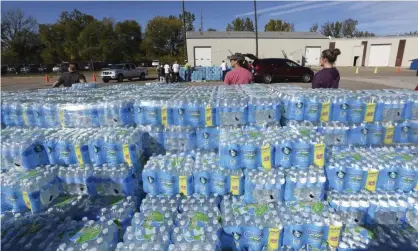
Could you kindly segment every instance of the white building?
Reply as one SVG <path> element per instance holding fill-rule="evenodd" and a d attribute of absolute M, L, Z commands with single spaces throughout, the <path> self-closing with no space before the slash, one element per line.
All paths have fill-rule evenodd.
<path fill-rule="evenodd" d="M 258 37 L 258 54 L 259 58 L 283 58 L 285 54 L 290 59 L 300 64 L 312 66 L 319 65 L 321 51 L 330 48 L 338 48 L 342 51 L 337 61 L 337 65 L 342 66 L 396 66 L 409 67 L 411 59 L 418 58 L 418 36 L 357 38 L 349 39 L 345 38 L 339 39 L 330 39 L 314 32 L 259 32 Z M 187 45 L 188 61 L 195 66 L 205 66 L 218 65 L 230 55 L 237 52 L 255 54 L 256 47 L 255 32 L 187 32 Z"/>

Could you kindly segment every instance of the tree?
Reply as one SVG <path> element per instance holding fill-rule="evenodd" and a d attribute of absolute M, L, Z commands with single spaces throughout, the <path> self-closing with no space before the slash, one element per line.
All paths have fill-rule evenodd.
<path fill-rule="evenodd" d="M 375 36 L 375 34 L 370 32 L 357 30 L 358 20 L 348 19 L 342 22 L 336 21 L 338 22 L 327 22 L 322 25 L 321 28 L 320 32 L 325 36 L 329 36 L 337 38 L 346 37 L 368 37 Z M 311 27 L 310 31 L 313 31 L 316 27 L 317 29 L 317 24 L 315 24 Z"/>
<path fill-rule="evenodd" d="M 212 28 L 209 28 L 206 30 L 210 32 L 217 31 L 216 29 Z"/>
<path fill-rule="evenodd" d="M 141 46 L 142 50 L 146 52 L 147 56 L 151 57 L 161 57 L 165 55 L 172 56 L 172 57 L 182 55 L 181 53 L 183 50 L 183 43 L 182 30 L 183 26 L 182 21 L 178 18 L 174 16 L 164 17 L 160 16 L 156 16 L 147 23 L 144 40 Z"/>
<path fill-rule="evenodd" d="M 254 25 L 252 20 L 248 17 L 244 18 L 240 18 L 238 17 L 231 22 L 231 24 L 228 24 L 226 30 L 229 31 L 254 31 Z"/>
<path fill-rule="evenodd" d="M 140 46 L 142 39 L 141 27 L 136 21 L 132 20 L 128 20 L 121 22 L 117 23 L 115 27 L 115 31 L 118 45 L 122 50 L 123 57 L 125 61 L 134 61 L 135 56 L 140 53 Z"/>
<path fill-rule="evenodd" d="M 39 57 L 41 46 L 40 40 L 38 34 L 36 33 L 37 23 L 33 17 L 26 17 L 20 9 L 17 9 L 6 12 L 2 17 L 1 30 L 2 48 L 1 46 L 2 53 L 3 63 L 19 63 L 23 62 L 30 63 L 39 63 L 40 58 Z"/>
<path fill-rule="evenodd" d="M 411 31 L 408 33 L 408 32 L 404 34 L 407 35 L 418 35 L 418 31 Z"/>
<path fill-rule="evenodd" d="M 365 31 L 366 32 L 362 31 L 355 31 L 354 36 L 355 37 L 374 37 L 375 35 L 376 34 L 372 33 Z"/>
<path fill-rule="evenodd" d="M 327 22 L 321 26 L 321 33 L 325 36 L 329 36 L 333 37 L 338 38 L 342 37 L 342 23 L 338 21 L 336 22 Z"/>
<path fill-rule="evenodd" d="M 265 25 L 264 30 L 265 31 L 282 31 L 287 32 L 294 31 L 294 25 L 281 20 L 276 20 L 270 19 L 268 23 Z"/>
<path fill-rule="evenodd" d="M 186 31 L 194 31 L 195 29 L 193 23 L 195 20 L 195 15 L 193 13 L 185 11 L 184 14 L 185 17 Z M 181 13 L 179 16 L 179 18 L 183 23 L 183 16 Z"/>
<path fill-rule="evenodd" d="M 357 31 L 356 27 L 359 21 L 351 19 L 347 19 L 342 22 L 342 33 L 344 37 L 354 37 L 355 35 L 356 29 Z"/>
<path fill-rule="evenodd" d="M 309 31 L 312 32 L 318 32 L 318 28 L 319 28 L 317 23 L 314 23 L 311 27 Z"/>

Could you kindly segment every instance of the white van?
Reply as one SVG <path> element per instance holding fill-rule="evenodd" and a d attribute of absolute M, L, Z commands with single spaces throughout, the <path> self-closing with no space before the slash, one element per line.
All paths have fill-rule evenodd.
<path fill-rule="evenodd" d="M 152 62 L 152 66 L 156 66 L 155 67 L 159 65 L 160 63 L 160 61 L 158 60 L 153 60 Z"/>

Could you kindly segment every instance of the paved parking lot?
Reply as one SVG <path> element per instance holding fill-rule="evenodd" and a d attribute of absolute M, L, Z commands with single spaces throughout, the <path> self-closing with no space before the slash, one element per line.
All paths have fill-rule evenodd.
<path fill-rule="evenodd" d="M 341 77 L 340 88 L 344 88 L 352 90 L 367 89 L 403 88 L 408 89 L 414 89 L 418 84 L 418 78 L 416 75 L 416 71 L 412 71 L 407 69 L 403 69 L 399 72 L 397 72 L 397 68 L 378 68 L 377 73 L 374 73 L 374 68 L 365 67 L 359 68 L 359 73 L 356 73 L 356 67 L 340 67 L 339 69 Z M 3 91 L 12 90 L 24 90 L 44 88 L 50 88 L 57 78 L 57 75 L 51 74 L 49 83 L 45 83 L 45 76 L 1 76 L 1 87 Z M 123 83 L 134 83 L 143 84 L 149 82 L 156 82 L 156 75 L 149 75 L 145 81 L 134 81 L 128 82 L 127 80 Z M 310 84 L 290 82 L 288 84 L 292 84 L 303 87 L 310 88 Z M 92 80 L 92 74 L 85 73 L 87 80 Z M 101 78 L 97 78 L 99 85 L 108 85 L 101 82 Z M 191 83 L 194 85 L 198 85 L 200 83 Z M 117 82 L 112 82 L 108 84 L 114 84 Z"/>

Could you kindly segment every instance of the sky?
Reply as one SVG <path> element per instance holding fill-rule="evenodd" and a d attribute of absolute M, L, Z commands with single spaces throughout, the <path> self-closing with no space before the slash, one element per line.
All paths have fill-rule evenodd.
<path fill-rule="evenodd" d="M 367 2 L 345 1 L 257 1 L 257 8 L 259 16 L 259 30 L 263 31 L 265 25 L 269 19 L 280 19 L 295 24 L 295 31 L 308 31 L 314 22 L 320 24 L 330 21 L 342 21 L 349 18 L 359 21 L 358 30 L 373 32 L 378 35 L 385 35 L 402 34 L 406 32 L 418 30 L 418 2 L 382 1 Z M 170 1 L 166 2 L 156 1 L 141 1 L 137 2 L 125 1 L 110 2 L 106 1 L 91 1 L 87 2 L 75 1 L 70 2 L 64 1 L 27 2 L 21 1 L 1 1 L 2 13 L 12 9 L 21 8 L 26 15 L 33 16 L 40 23 L 53 23 L 57 21 L 62 11 L 71 11 L 75 8 L 98 19 L 110 17 L 118 21 L 129 19 L 136 20 L 145 29 L 146 23 L 155 16 L 179 15 L 182 10 L 182 1 Z M 185 1 L 185 8 L 196 15 L 195 26 L 196 30 L 200 29 L 201 11 L 203 18 L 203 29 L 214 28 L 220 31 L 224 31 L 228 23 L 237 17 L 249 17 L 254 20 L 253 1 Z"/>

